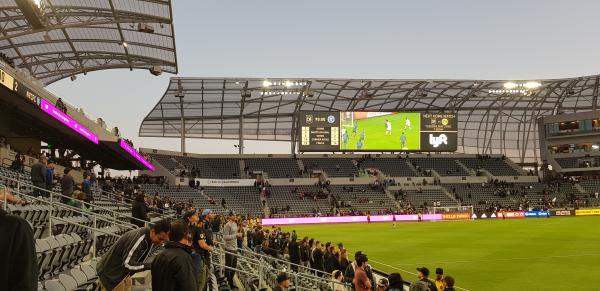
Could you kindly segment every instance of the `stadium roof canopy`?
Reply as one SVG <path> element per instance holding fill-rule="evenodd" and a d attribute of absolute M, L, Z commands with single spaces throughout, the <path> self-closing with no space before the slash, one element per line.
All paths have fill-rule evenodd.
<path fill-rule="evenodd" d="M 144 137 L 182 137 L 182 124 L 185 124 L 185 137 L 194 138 L 239 139 L 241 130 L 244 139 L 251 140 L 297 141 L 295 118 L 298 111 L 451 111 L 459 113 L 458 151 L 464 153 L 503 154 L 520 162 L 539 162 L 537 118 L 546 115 L 594 110 L 597 109 L 600 75 L 576 78 L 529 81 L 449 80 L 366 80 L 336 79 L 226 78 L 172 78 L 168 88 L 158 103 L 141 123 L 139 134 Z"/>
<path fill-rule="evenodd" d="M 164 72 L 177 73 L 177 65 L 171 7 L 171 0 L 0 0 L 0 51 L 7 60 L 44 83 L 49 84 L 64 78 L 91 71 L 114 68 L 146 69 L 159 68 Z"/>

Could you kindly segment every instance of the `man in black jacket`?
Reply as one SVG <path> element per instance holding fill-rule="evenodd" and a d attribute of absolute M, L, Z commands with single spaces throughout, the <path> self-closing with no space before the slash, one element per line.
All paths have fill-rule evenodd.
<path fill-rule="evenodd" d="M 323 256 L 324 254 L 322 249 L 323 247 L 320 242 L 316 242 L 316 247 L 313 251 L 312 255 L 313 261 L 313 268 L 322 272 L 317 273 L 318 277 L 323 275 L 322 271 L 324 271 L 324 258 Z"/>
<path fill-rule="evenodd" d="M 136 219 L 131 219 L 131 223 L 138 226 L 138 227 L 142 227 L 146 226 L 144 221 L 148 221 L 147 213 L 148 211 L 148 207 L 146 203 L 145 202 L 145 196 L 143 192 L 139 193 L 138 193 L 134 200 L 132 204 L 132 217 Z"/>
<path fill-rule="evenodd" d="M 198 290 L 196 279 L 195 272 L 191 255 L 192 247 L 192 239 L 187 225 L 184 222 L 180 221 L 171 225 L 171 229 L 169 234 L 170 240 L 165 245 L 165 250 L 160 253 L 155 259 L 152 264 L 151 272 L 152 276 L 152 291 L 166 291 L 187 290 L 194 291 Z"/>
<path fill-rule="evenodd" d="M 147 260 L 164 242 L 168 240 L 168 234 L 170 230 L 170 224 L 169 220 L 165 219 L 155 223 L 151 229 L 146 227 L 130 231 L 122 235 L 119 239 L 100 260 L 97 264 L 97 270 L 98 276 L 103 288 L 107 290 L 112 290 L 129 275 L 138 272 L 151 269 L 151 265 Z"/>
<path fill-rule="evenodd" d="M 0 279 L 0 289 L 5 290 L 37 290 L 38 273 L 35 246 L 35 241 L 33 237 L 33 232 L 27 221 L 17 216 L 9 215 L 0 208 L 0 233 L 2 233 L 2 239 L 0 239 Z"/>
<path fill-rule="evenodd" d="M 295 264 L 296 265 L 291 265 L 291 269 L 297 273 L 298 269 L 297 265 L 300 264 L 300 248 L 296 240 L 296 237 L 292 237 L 288 245 L 288 251 L 291 263 Z"/>
<path fill-rule="evenodd" d="M 45 156 L 41 156 L 38 161 L 31 166 L 31 182 L 36 188 L 33 189 L 33 195 L 37 197 L 42 196 L 46 196 L 47 192 L 41 189 L 46 189 L 46 171 L 47 173 L 46 163 L 47 161 Z"/>

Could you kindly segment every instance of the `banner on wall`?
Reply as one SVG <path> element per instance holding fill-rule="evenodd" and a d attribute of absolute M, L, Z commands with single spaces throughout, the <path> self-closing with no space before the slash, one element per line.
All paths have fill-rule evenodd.
<path fill-rule="evenodd" d="M 240 186 L 253 186 L 255 181 L 254 179 L 204 179 L 196 178 L 195 180 L 197 183 L 198 181 L 200 186 L 204 187 L 208 186 L 213 187 L 217 187 Z"/>
<path fill-rule="evenodd" d="M 572 210 L 559 210 L 553 211 L 555 210 L 551 211 L 550 212 L 551 216 L 571 216 L 575 215 L 575 212 Z"/>
<path fill-rule="evenodd" d="M 442 216 L 442 220 L 467 220 L 471 219 L 472 214 L 470 213 L 443 213 Z"/>
<path fill-rule="evenodd" d="M 334 217 L 307 217 L 285 218 L 268 218 L 262 219 L 262 225 L 289 225 L 312 224 L 324 224 L 347 223 L 367 223 L 368 221 L 367 216 L 338 216 Z M 393 222 L 394 215 L 375 215 L 370 217 L 370 222 Z M 406 221 L 418 221 L 418 215 L 395 215 L 395 217 L 397 222 Z M 422 214 L 422 221 L 438 220 L 442 220 L 442 214 Z"/>
<path fill-rule="evenodd" d="M 504 218 L 524 218 L 525 216 L 525 212 L 521 211 L 513 211 L 509 212 L 500 212 L 496 213 L 496 217 L 502 219 L 504 214 Z"/>
<path fill-rule="evenodd" d="M 548 211 L 526 211 L 525 213 L 525 217 L 529 218 L 542 217 L 546 218 L 550 216 L 550 212 Z"/>
<path fill-rule="evenodd" d="M 600 215 L 600 209 L 596 208 L 597 209 L 583 209 L 575 210 L 575 215 L 579 216 L 594 215 Z"/>

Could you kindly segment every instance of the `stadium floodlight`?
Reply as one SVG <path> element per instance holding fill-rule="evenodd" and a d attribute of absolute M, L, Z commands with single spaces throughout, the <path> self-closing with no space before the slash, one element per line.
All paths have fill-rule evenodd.
<path fill-rule="evenodd" d="M 533 89 L 537 88 L 541 86 L 541 83 L 536 81 L 530 81 L 528 82 L 523 85 L 524 87 L 529 89 Z"/>
<path fill-rule="evenodd" d="M 272 84 L 273 83 L 267 80 L 266 80 L 264 81 L 263 82 L 263 87 L 270 87 Z"/>
<path fill-rule="evenodd" d="M 17 5 L 22 12 L 25 18 L 30 26 L 35 29 L 43 29 L 47 24 L 48 20 L 45 13 L 47 2 L 46 0 L 15 0 Z"/>
<path fill-rule="evenodd" d="M 507 82 L 505 83 L 504 83 L 503 87 L 507 89 L 512 89 L 518 87 L 518 84 L 517 84 L 513 82 Z"/>
<path fill-rule="evenodd" d="M 124 47 L 127 48 L 128 47 L 128 43 L 124 41 L 120 44 Z"/>

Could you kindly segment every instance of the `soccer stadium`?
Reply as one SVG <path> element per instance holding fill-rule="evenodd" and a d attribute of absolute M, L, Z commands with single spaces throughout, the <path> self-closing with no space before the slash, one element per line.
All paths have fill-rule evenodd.
<path fill-rule="evenodd" d="M 600 290 L 600 108 L 600 76 L 593 56 L 599 44 L 592 36 L 600 3 L 581 1 L 579 6 L 536 1 L 541 5 L 517 3 L 486 4 L 383 1 L 376 10 L 371 3 L 352 1 L 304 4 L 263 1 L 228 2 L 152 0 L 0 0 L 0 249 L 0 290 L 72 291 L 76 290 L 305 291 Z"/>

